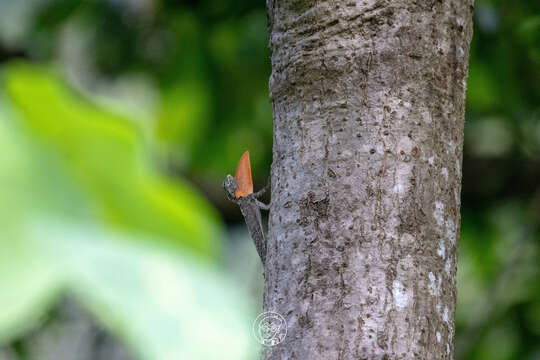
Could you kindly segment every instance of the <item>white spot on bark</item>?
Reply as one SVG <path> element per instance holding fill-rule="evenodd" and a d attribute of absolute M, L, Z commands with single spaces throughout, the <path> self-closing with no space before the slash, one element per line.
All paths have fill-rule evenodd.
<path fill-rule="evenodd" d="M 453 244 L 455 244 L 456 240 L 456 236 L 457 230 L 456 224 L 450 219 L 449 219 L 445 221 L 446 227 L 446 234 L 448 238 L 451 242 Z"/>
<path fill-rule="evenodd" d="M 429 272 L 428 276 L 430 281 L 429 288 L 430 295 L 437 296 L 440 294 L 440 290 L 442 282 L 442 278 L 439 278 L 437 282 L 437 277 L 431 272 Z"/>
<path fill-rule="evenodd" d="M 398 308 L 403 308 L 407 306 L 408 302 L 408 297 L 403 284 L 400 282 L 394 279 L 393 283 L 392 294 L 393 294 L 394 302 Z"/>
<path fill-rule="evenodd" d="M 441 238 L 439 245 L 439 249 L 438 247 L 437 253 L 440 257 L 444 259 L 445 257 L 445 245 L 443 240 Z"/>
<path fill-rule="evenodd" d="M 433 215 L 437 223 L 441 228 L 444 223 L 446 230 L 446 236 L 453 245 L 456 241 L 457 231 L 457 227 L 452 219 L 445 220 L 444 205 L 443 203 L 437 201 L 435 204 L 435 209 Z"/>
<path fill-rule="evenodd" d="M 406 247 L 411 246 L 414 242 L 415 239 L 414 239 L 413 235 L 412 235 L 408 233 L 403 233 L 400 239 L 401 245 L 401 246 Z"/>
<path fill-rule="evenodd" d="M 441 173 L 444 176 L 445 180 L 448 180 L 449 174 L 447 168 L 442 168 Z"/>
<path fill-rule="evenodd" d="M 452 275 L 450 274 L 451 268 L 451 260 L 450 258 L 446 260 L 445 267 L 445 271 L 448 276 Z"/>
<path fill-rule="evenodd" d="M 393 188 L 394 193 L 401 194 L 405 194 L 410 187 L 410 180 L 412 169 L 412 165 L 405 163 L 401 163 L 397 168 L 395 175 L 395 185 Z M 410 144 L 408 144 L 403 146 L 410 148 Z"/>
<path fill-rule="evenodd" d="M 407 187 L 402 183 L 397 183 L 394 187 L 393 189 L 394 193 L 398 194 L 402 194 L 406 193 L 406 191 Z"/>
<path fill-rule="evenodd" d="M 450 347 L 448 343 L 446 345 L 446 350 L 447 354 L 450 354 Z"/>
<path fill-rule="evenodd" d="M 401 137 L 398 143 L 398 153 L 402 151 L 407 154 L 410 154 L 415 144 L 408 136 L 404 136 L 402 137 Z"/>
<path fill-rule="evenodd" d="M 424 122 L 429 124 L 430 123 L 432 122 L 432 118 L 430 112 L 427 110 L 425 110 L 422 114 Z"/>
<path fill-rule="evenodd" d="M 352 158 L 353 156 L 353 152 L 352 152 L 348 150 L 343 150 L 341 155 L 343 159 L 344 158 Z"/>
<path fill-rule="evenodd" d="M 442 317 L 444 322 L 448 323 L 449 321 L 449 312 L 448 307 L 445 306 Z"/>
<path fill-rule="evenodd" d="M 438 332 L 436 332 L 437 343 L 438 341 L 440 344 L 441 338 L 441 334 Z"/>
<path fill-rule="evenodd" d="M 303 259 L 302 258 L 301 256 L 292 256 L 291 259 L 291 264 L 296 267 L 297 266 L 301 264 Z"/>
<path fill-rule="evenodd" d="M 440 202 L 435 202 L 435 209 L 433 215 L 438 225 L 441 226 L 444 224 L 444 204 Z"/>
<path fill-rule="evenodd" d="M 463 47 L 459 46 L 461 47 L 458 47 L 457 52 L 458 57 L 460 57 L 460 58 L 464 56 L 465 53 Z"/>
<path fill-rule="evenodd" d="M 432 156 L 428 159 L 428 163 L 431 165 L 435 164 L 434 163 L 434 156 Z"/>

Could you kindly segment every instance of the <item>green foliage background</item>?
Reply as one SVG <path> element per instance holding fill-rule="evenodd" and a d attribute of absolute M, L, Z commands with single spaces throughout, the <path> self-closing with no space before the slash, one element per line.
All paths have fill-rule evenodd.
<path fill-rule="evenodd" d="M 226 203 L 219 188 L 223 175 L 233 170 L 242 151 L 250 149 L 256 188 L 264 184 L 271 161 L 272 123 L 267 84 L 270 70 L 264 2 L 215 0 L 196 1 L 134 0 L 8 0 L 0 2 L 0 202 L 0 343 L 8 345 L 36 326 L 62 294 L 70 293 L 90 311 L 100 323 L 142 359 L 252 359 L 256 348 L 249 327 L 258 310 L 235 271 L 224 259 L 234 248 L 234 235 L 225 237 L 225 221 L 230 229 L 241 220 L 237 211 Z M 467 99 L 461 239 L 458 269 L 457 359 L 540 359 L 540 229 L 540 3 L 532 1 L 477 0 Z"/>

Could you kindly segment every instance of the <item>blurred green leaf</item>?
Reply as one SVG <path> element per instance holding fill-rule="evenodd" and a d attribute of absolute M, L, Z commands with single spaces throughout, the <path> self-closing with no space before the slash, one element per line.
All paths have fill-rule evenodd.
<path fill-rule="evenodd" d="M 4 203 L 0 210 L 0 344 L 10 341 L 38 324 L 61 292 L 70 291 L 92 312 L 103 325 L 127 344 L 143 360 L 190 359 L 248 359 L 253 355 L 254 343 L 250 338 L 250 311 L 253 307 L 243 294 L 242 289 L 216 267 L 214 259 L 221 231 L 213 209 L 185 183 L 170 181 L 149 167 L 142 140 L 136 127 L 127 120 L 83 99 L 66 87 L 54 73 L 45 68 L 20 63 L 8 66 L 4 72 L 4 86 L 8 99 L 0 95 L 0 197 Z"/>
<path fill-rule="evenodd" d="M 520 25 L 518 29 L 519 34 L 524 41 L 532 45 L 536 43 L 538 46 L 538 41 L 540 41 L 540 15 L 534 15 L 526 18 L 522 20 Z"/>
<path fill-rule="evenodd" d="M 64 269 L 69 269 L 65 275 L 68 287 L 82 303 L 86 305 L 109 330 L 118 335 L 144 359 L 168 360 L 187 359 L 245 359 L 252 358 L 255 343 L 251 340 L 249 310 L 253 306 L 236 285 L 209 263 L 193 259 L 190 255 L 147 244 L 143 241 L 132 242 L 133 234 L 127 236 L 80 226 L 71 227 L 46 221 L 27 225 L 29 237 L 36 240 L 36 246 L 49 261 Z"/>
<path fill-rule="evenodd" d="M 200 200 L 187 185 L 180 182 L 173 185 L 167 179 L 158 176 L 148 165 L 141 137 L 134 125 L 124 118 L 100 108 L 79 97 L 71 91 L 51 72 L 43 68 L 20 64 L 9 65 L 6 71 L 6 91 L 22 115 L 22 120 L 34 138 L 56 157 L 67 173 L 81 188 L 89 203 L 90 212 L 98 219 L 119 228 L 140 230 L 188 247 L 205 254 L 215 254 L 219 234 L 216 222 L 217 217 L 212 208 Z"/>
<path fill-rule="evenodd" d="M 181 81 L 177 84 L 164 92 L 158 123 L 158 137 L 162 141 L 184 153 L 191 149 L 194 143 L 200 141 L 205 132 L 209 122 L 209 115 L 210 104 L 209 89 L 197 78 L 191 80 L 187 79 Z"/>
<path fill-rule="evenodd" d="M 489 68 L 485 64 L 478 62 L 471 58 L 469 69 L 470 76 L 469 74 L 467 89 L 467 104 L 468 110 L 479 111 L 484 111 L 494 106 L 498 101 L 497 85 L 494 80 Z"/>
<path fill-rule="evenodd" d="M 466 130 L 465 134 L 466 138 L 465 144 L 467 147 L 467 152 L 478 157 L 501 157 L 508 156 L 512 149 L 514 137 L 513 130 L 506 119 L 490 117 L 476 119 L 476 121 L 466 124 Z"/>
<path fill-rule="evenodd" d="M 20 238 L 13 236 L 6 237 L 7 233 L 3 230 L 0 248 L 0 287 L 1 291 L 0 302 L 0 345 L 20 335 L 37 324 L 64 287 L 63 276 L 54 263 L 45 262 L 35 248 L 28 243 L 22 242 Z"/>
<path fill-rule="evenodd" d="M 528 54 L 530 59 L 537 67 L 540 63 L 540 15 L 534 15 L 524 19 L 519 26 L 518 33 L 521 39 L 524 43 L 528 45 Z"/>

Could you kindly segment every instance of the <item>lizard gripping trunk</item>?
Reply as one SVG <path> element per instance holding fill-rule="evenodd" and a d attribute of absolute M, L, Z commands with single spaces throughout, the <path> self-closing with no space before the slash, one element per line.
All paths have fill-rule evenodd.
<path fill-rule="evenodd" d="M 266 238 L 262 221 L 262 217 L 260 211 L 262 209 L 268 210 L 269 206 L 258 201 L 257 197 L 261 195 L 266 191 L 266 187 L 257 193 L 253 193 L 253 188 L 251 178 L 251 172 L 249 162 L 249 156 L 248 154 L 247 166 L 249 173 L 247 184 L 242 180 L 242 176 L 238 177 L 240 184 L 238 183 L 237 178 L 230 175 L 227 175 L 223 183 L 223 187 L 228 198 L 239 206 L 249 232 L 261 261 L 264 267 L 266 255 Z"/>
<path fill-rule="evenodd" d="M 252 193 L 251 195 L 237 199 L 237 202 L 244 218 L 249 232 L 257 251 L 263 265 L 265 264 L 266 252 L 266 242 L 260 209 L 256 199 Z"/>
<path fill-rule="evenodd" d="M 335 360 L 360 359 L 453 359 L 457 240 L 459 236 L 461 167 L 466 80 L 468 69 L 469 44 L 472 33 L 472 0 L 424 1 L 399 0 L 387 1 L 355 1 L 267 0 L 272 66 L 270 89 L 274 114 L 274 136 L 271 207 L 265 269 L 264 310 L 280 313 L 287 320 L 287 337 L 278 345 L 266 348 L 263 359 Z"/>

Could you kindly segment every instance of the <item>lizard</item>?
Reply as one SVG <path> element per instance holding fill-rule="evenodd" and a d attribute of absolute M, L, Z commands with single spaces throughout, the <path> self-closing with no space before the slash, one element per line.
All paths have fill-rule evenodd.
<path fill-rule="evenodd" d="M 253 186 L 249 156 L 248 150 L 242 156 L 239 162 L 235 176 L 227 175 L 223 183 L 224 188 L 228 199 L 238 205 L 244 218 L 249 232 L 252 238 L 261 261 L 264 267 L 266 256 L 266 237 L 264 231 L 260 209 L 269 210 L 270 206 L 257 199 L 265 193 L 269 185 L 268 183 L 262 190 L 255 193 L 253 191 Z"/>

